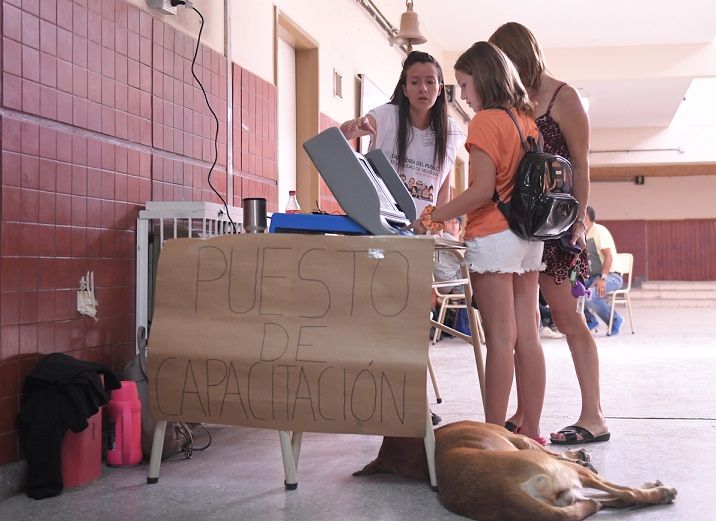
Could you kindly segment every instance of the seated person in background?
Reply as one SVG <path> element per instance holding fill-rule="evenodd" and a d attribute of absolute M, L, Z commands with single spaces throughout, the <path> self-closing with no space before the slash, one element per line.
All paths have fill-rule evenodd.
<path fill-rule="evenodd" d="M 454 255 L 448 251 L 438 251 L 433 262 L 433 278 L 439 282 L 462 279 L 462 274 L 460 263 Z M 443 229 L 440 233 L 443 239 L 451 241 L 462 241 L 462 224 L 464 221 L 463 215 L 459 215 L 448 220 L 443 223 Z M 463 288 L 462 283 L 455 286 L 445 286 L 440 289 L 440 293 L 463 293 Z M 446 314 L 444 322 L 447 324 L 455 324 L 456 314 L 454 309 L 450 308 L 446 310 Z M 441 306 L 435 289 L 433 289 L 432 300 L 432 309 L 435 310 Z M 450 336 L 446 332 L 441 335 Z M 438 316 L 436 311 L 434 316 Z"/>
<path fill-rule="evenodd" d="M 618 271 L 619 267 L 614 264 L 617 252 L 613 238 L 607 228 L 595 222 L 595 213 L 593 207 L 588 207 L 585 222 L 587 230 L 587 246 L 590 269 L 590 278 L 586 281 L 585 286 L 592 289 L 591 294 L 585 303 L 585 316 L 590 330 L 595 329 L 599 323 L 595 315 L 608 325 L 611 307 L 605 298 L 607 293 L 621 288 L 623 283 L 622 274 Z M 610 334 L 615 335 L 619 333 L 623 320 L 621 316 L 615 311 L 612 327 Z"/>
<path fill-rule="evenodd" d="M 457 259 L 453 255 L 448 252 L 439 252 L 435 259 L 433 266 L 433 273 L 436 281 L 446 281 L 458 279 L 462 277 L 460 265 Z M 461 227 L 463 220 L 463 216 L 459 216 L 446 221 L 441 236 L 447 240 L 460 241 Z"/>
<path fill-rule="evenodd" d="M 433 272 L 434 280 L 439 281 L 448 281 L 462 278 L 461 267 L 456 257 L 449 252 L 445 251 L 438 251 L 435 256 L 433 266 Z M 461 228 L 463 221 L 463 216 L 458 216 L 445 222 L 441 236 L 445 239 L 455 241 L 461 241 Z M 462 292 L 462 285 L 456 285 L 456 286 L 439 288 L 442 293 L 446 293 L 450 292 L 457 293 Z M 437 295 L 433 289 L 432 302 L 432 308 L 434 309 L 438 307 Z"/>

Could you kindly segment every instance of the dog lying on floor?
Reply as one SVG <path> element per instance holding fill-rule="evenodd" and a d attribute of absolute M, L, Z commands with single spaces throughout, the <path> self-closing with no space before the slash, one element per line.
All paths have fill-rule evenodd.
<path fill-rule="evenodd" d="M 559 454 L 546 449 L 528 437 L 513 433 L 500 426 L 470 421 L 461 421 L 435 429 L 436 447 L 436 472 L 439 500 L 449 510 L 478 521 L 497 521 L 520 520 L 540 521 L 583 520 L 603 508 L 623 508 L 636 505 L 672 503 L 677 493 L 676 489 L 664 487 L 660 482 L 646 483 L 643 488 L 626 487 L 613 484 L 599 477 L 589 463 L 589 454 L 585 451 L 569 451 Z M 385 437 L 376 459 L 354 474 L 359 476 L 380 473 L 391 473 L 413 479 L 430 480 L 422 438 L 393 438 Z"/>

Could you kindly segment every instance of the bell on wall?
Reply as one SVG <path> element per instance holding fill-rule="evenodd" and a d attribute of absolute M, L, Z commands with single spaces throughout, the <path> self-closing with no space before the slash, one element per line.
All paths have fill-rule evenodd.
<path fill-rule="evenodd" d="M 422 44 L 427 42 L 427 40 L 420 31 L 418 17 L 417 13 L 413 11 L 413 0 L 407 0 L 406 3 L 407 11 L 401 15 L 400 28 L 398 32 L 393 39 L 393 42 L 402 45 L 406 45 L 408 52 L 412 52 L 412 44 Z"/>

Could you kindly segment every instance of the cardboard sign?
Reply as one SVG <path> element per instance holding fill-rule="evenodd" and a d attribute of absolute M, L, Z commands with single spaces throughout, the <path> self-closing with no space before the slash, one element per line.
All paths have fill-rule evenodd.
<path fill-rule="evenodd" d="M 149 381 L 153 415 L 158 419 L 238 425 L 304 432 L 359 433 L 422 437 L 426 433 L 426 374 L 433 239 L 421 237 L 362 237 L 280 234 L 243 234 L 206 239 L 178 239 L 165 242 L 159 259 L 154 316 L 149 344 Z"/>

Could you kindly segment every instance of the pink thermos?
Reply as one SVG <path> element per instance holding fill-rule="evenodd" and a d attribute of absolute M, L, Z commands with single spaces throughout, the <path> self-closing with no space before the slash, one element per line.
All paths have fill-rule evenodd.
<path fill-rule="evenodd" d="M 61 470 L 64 488 L 70 488 L 77 487 L 101 477 L 102 432 L 101 410 L 87 419 L 88 427 L 78 433 L 67 430 L 61 445 Z"/>
<path fill-rule="evenodd" d="M 121 381 L 121 388 L 112 391 L 110 400 L 107 406 L 109 415 L 109 442 L 107 454 L 107 464 L 111 466 L 130 466 L 138 464 L 142 459 L 141 434 L 141 403 L 138 397 L 136 382 L 132 381 Z"/>

